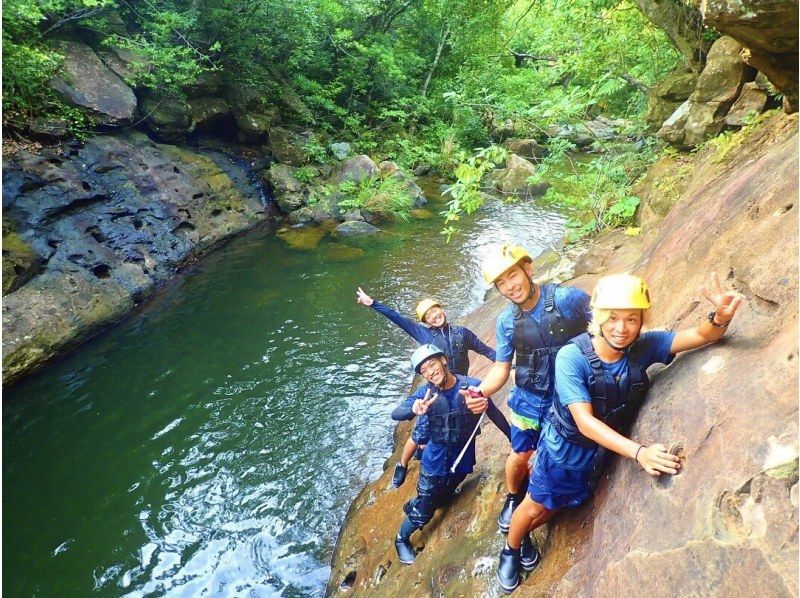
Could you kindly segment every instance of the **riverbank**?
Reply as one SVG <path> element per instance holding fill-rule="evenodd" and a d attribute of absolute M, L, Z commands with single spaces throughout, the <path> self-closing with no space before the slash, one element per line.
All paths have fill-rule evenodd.
<path fill-rule="evenodd" d="M 592 501 L 562 515 L 537 535 L 545 560 L 517 591 L 521 595 L 667 595 L 690 592 L 707 595 L 757 592 L 772 596 L 794 596 L 798 591 L 797 562 L 798 447 L 797 408 L 797 125 L 797 116 L 775 115 L 730 141 L 735 149 L 710 145 L 676 169 L 672 156 L 655 165 L 646 179 L 650 191 L 640 211 L 642 235 L 629 237 L 619 232 L 599 236 L 573 268 L 572 284 L 589 289 L 604 272 L 631 270 L 647 279 L 654 302 L 654 326 L 673 329 L 696 323 L 708 312 L 697 291 L 711 270 L 748 298 L 723 342 L 711 348 L 680 356 L 668 370 L 655 373 L 649 397 L 633 428 L 632 437 L 679 447 L 685 461 L 679 477 L 654 481 L 629 462 L 615 461 L 607 470 Z M 405 568 L 397 562 L 392 540 L 403 516 L 401 505 L 415 494 L 416 465 L 401 490 L 390 489 L 391 468 L 411 427 L 398 426 L 396 448 L 380 478 L 364 488 L 352 505 L 336 546 L 327 595 L 498 595 L 494 567 L 504 539 L 495 528 L 504 493 L 503 464 L 510 447 L 490 425 L 478 444 L 478 465 L 455 500 L 411 541 L 424 548 L 414 564 Z M 505 303 L 494 297 L 465 321 L 484 339 L 492 335 L 493 321 Z M 479 359 L 472 372 L 479 377 L 488 364 Z M 494 398 L 504 408 L 508 386 Z"/>

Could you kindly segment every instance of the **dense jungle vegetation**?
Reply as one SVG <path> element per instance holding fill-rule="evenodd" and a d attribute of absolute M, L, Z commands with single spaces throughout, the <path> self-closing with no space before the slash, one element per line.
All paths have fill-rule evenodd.
<path fill-rule="evenodd" d="M 350 140 L 360 152 L 392 158 L 408 169 L 424 164 L 459 181 L 448 219 L 454 222 L 463 210 L 470 211 L 482 202 L 476 190 L 487 163 L 499 158 L 495 152 L 475 152 L 492 144 L 492 133 L 503 126 L 518 137 L 538 137 L 550 125 L 576 123 L 601 115 L 629 119 L 631 128 L 642 132 L 647 88 L 685 60 L 662 31 L 645 18 L 633 0 L 300 0 L 289 2 L 282 0 L 8 0 L 3 7 L 3 100 L 5 129 L 10 132 L 37 115 L 68 117 L 78 133 L 85 125 L 79 112 L 60 103 L 46 84 L 59 65 L 57 39 L 93 36 L 98 44 L 125 48 L 146 59 L 129 84 L 161 94 L 180 94 L 199 77 L 213 72 L 266 106 L 281 104 L 282 117 L 339 140 Z M 604 224 L 620 224 L 635 206 L 626 189 L 654 153 L 649 142 L 630 152 L 601 157 L 588 166 L 565 174 L 594 198 L 563 197 L 553 188 L 546 199 L 581 204 L 585 217 L 575 225 L 589 231 Z M 563 143 L 550 149 L 559 158 L 573 149 Z M 309 159 L 323 159 L 323 148 L 308 147 Z"/>

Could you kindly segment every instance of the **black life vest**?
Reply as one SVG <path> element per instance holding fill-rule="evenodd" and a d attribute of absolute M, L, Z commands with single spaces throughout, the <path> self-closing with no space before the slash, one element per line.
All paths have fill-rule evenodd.
<path fill-rule="evenodd" d="M 437 444 L 447 446 L 463 446 L 475 427 L 480 416 L 472 413 L 466 405 L 464 397 L 457 392 L 466 381 L 466 377 L 457 374 L 455 388 L 449 392 L 456 392 L 455 406 L 451 408 L 450 404 L 446 397 L 441 392 L 438 399 L 432 404 L 427 413 L 431 441 Z"/>
<path fill-rule="evenodd" d="M 571 340 L 581 351 L 588 361 L 592 370 L 590 379 L 593 415 L 618 432 L 625 433 L 643 402 L 649 386 L 649 380 L 644 367 L 639 363 L 635 342 L 628 351 L 628 375 L 629 385 L 627 395 L 623 392 L 618 381 L 606 370 L 602 369 L 602 362 L 594 350 L 589 334 L 583 334 Z M 598 446 L 595 442 L 582 435 L 576 425 L 567 417 L 568 409 L 556 398 L 546 416 L 556 431 L 568 441 L 586 446 Z"/>
<path fill-rule="evenodd" d="M 538 326 L 531 317 L 526 317 L 521 308 L 517 305 L 514 322 L 515 380 L 517 387 L 526 389 L 539 395 L 545 395 L 551 392 L 553 386 L 556 354 L 570 339 L 586 330 L 587 323 L 584 318 L 572 319 L 564 318 L 555 305 L 555 292 L 558 284 L 542 284 L 540 301 L 543 301 L 544 313 Z"/>
<path fill-rule="evenodd" d="M 443 351 L 448 359 L 448 366 L 451 372 L 455 374 L 467 375 L 469 367 L 468 349 L 462 327 L 448 324 L 441 328 L 431 328 L 432 340 L 430 342 Z"/>

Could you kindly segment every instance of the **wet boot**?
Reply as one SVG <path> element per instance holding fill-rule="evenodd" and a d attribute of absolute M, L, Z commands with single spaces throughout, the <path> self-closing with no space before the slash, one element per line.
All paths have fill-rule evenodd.
<path fill-rule="evenodd" d="M 536 542 L 531 539 L 530 534 L 526 534 L 522 540 L 520 551 L 520 565 L 523 570 L 527 572 L 533 571 L 538 565 L 540 561 L 540 554 Z"/>
<path fill-rule="evenodd" d="M 520 563 L 521 549 L 513 549 L 506 545 L 500 554 L 497 575 L 500 585 L 506 593 L 511 593 L 516 589 L 520 582 Z"/>
<path fill-rule="evenodd" d="M 392 485 L 394 488 L 398 488 L 403 485 L 406 477 L 407 472 L 407 468 L 403 466 L 399 461 L 395 467 L 392 479 Z"/>
<path fill-rule="evenodd" d="M 522 501 L 525 493 L 521 492 L 517 494 L 507 494 L 503 507 L 498 517 L 498 526 L 501 532 L 505 534 L 508 533 L 513 512 Z"/>
<path fill-rule="evenodd" d="M 402 564 L 411 565 L 415 560 L 416 556 L 416 552 L 410 541 L 411 534 L 417 529 L 407 517 L 403 522 L 396 538 L 395 545 L 399 560 Z"/>

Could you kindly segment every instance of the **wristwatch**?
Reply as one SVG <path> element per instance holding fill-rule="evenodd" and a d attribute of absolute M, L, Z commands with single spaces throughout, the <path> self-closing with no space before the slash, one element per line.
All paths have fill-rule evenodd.
<path fill-rule="evenodd" d="M 722 328 L 726 328 L 730 325 L 731 320 L 721 324 L 715 322 L 715 317 L 717 314 L 716 310 L 712 310 L 708 315 L 708 319 L 712 326 Z"/>

